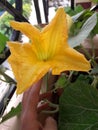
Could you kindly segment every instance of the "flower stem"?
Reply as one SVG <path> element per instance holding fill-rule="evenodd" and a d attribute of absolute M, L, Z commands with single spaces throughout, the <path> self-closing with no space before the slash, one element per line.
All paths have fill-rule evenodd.
<path fill-rule="evenodd" d="M 95 89 L 98 83 L 98 76 L 94 76 L 94 79 L 91 85 L 91 87 L 92 85 Z"/>
<path fill-rule="evenodd" d="M 81 45 L 80 46 L 83 50 L 85 54 L 90 60 L 93 66 L 96 66 L 97 64 L 95 60 L 94 59 L 86 49 Z"/>
<path fill-rule="evenodd" d="M 45 101 L 49 104 L 50 107 L 55 108 L 55 110 L 44 110 L 41 112 L 48 114 L 53 114 L 58 112 L 59 110 L 59 105 L 57 104 L 55 104 L 51 102 L 48 100 Z"/>

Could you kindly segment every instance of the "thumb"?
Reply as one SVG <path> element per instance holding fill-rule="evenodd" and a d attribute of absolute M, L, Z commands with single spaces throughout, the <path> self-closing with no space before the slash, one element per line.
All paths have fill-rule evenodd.
<path fill-rule="evenodd" d="M 55 120 L 51 117 L 48 117 L 46 120 L 46 122 L 43 130 L 57 130 L 57 124 Z"/>

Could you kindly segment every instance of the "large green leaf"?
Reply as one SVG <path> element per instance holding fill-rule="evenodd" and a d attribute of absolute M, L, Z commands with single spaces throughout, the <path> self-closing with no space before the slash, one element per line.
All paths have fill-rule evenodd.
<path fill-rule="evenodd" d="M 69 38 L 68 41 L 68 42 L 71 47 L 75 47 L 80 45 L 88 36 L 95 26 L 97 22 L 97 17 L 95 12 L 91 17 L 89 17 L 83 25 L 78 34 L 74 36 Z"/>
<path fill-rule="evenodd" d="M 65 86 L 65 90 L 60 99 L 60 105 L 59 122 L 59 130 L 98 130 L 98 90 L 90 85 L 89 83 L 82 79 L 80 79 L 73 83 L 71 84 L 66 87 Z"/>
<path fill-rule="evenodd" d="M 2 53 L 6 45 L 6 41 L 10 40 L 4 35 L 0 33 L 0 53 Z"/>

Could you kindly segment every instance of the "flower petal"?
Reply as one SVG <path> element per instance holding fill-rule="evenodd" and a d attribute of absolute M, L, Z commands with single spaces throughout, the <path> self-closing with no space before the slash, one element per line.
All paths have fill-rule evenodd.
<path fill-rule="evenodd" d="M 19 71 L 18 75 L 16 76 L 17 78 L 17 94 L 19 94 L 23 92 L 30 87 L 30 86 L 38 81 L 49 71 L 50 67 L 48 64 L 44 64 L 44 62 L 40 62 L 38 63 L 33 66 L 29 65 L 31 64 L 26 64 L 26 66 L 23 64 L 22 63 L 20 68 L 21 72 Z M 17 65 L 16 67 L 18 67 Z"/>
<path fill-rule="evenodd" d="M 31 44 L 22 44 L 15 42 L 16 43 L 11 43 L 9 42 L 8 44 L 10 48 L 11 52 L 11 56 L 8 59 L 9 63 L 10 63 L 14 74 L 17 82 L 17 92 L 18 94 L 23 92 L 24 91 L 34 83 L 38 81 L 40 79 L 47 73 L 50 68 L 50 64 L 49 66 L 46 62 L 42 62 L 38 61 L 37 57 L 36 56 L 33 52 Z"/>
<path fill-rule="evenodd" d="M 30 38 L 31 41 L 34 42 L 39 41 L 40 32 L 37 28 L 26 22 L 19 22 L 11 21 L 10 24 L 14 29 L 19 31 L 26 35 L 29 39 Z"/>
<path fill-rule="evenodd" d="M 11 53 L 10 59 L 11 58 L 15 59 L 16 58 L 20 60 L 20 62 L 25 61 L 23 62 L 29 61 L 31 63 L 35 64 L 38 60 L 34 49 L 36 48 L 33 49 L 32 45 L 28 43 L 22 44 L 19 42 L 7 42 L 8 45 L 10 49 Z"/>
<path fill-rule="evenodd" d="M 45 27 L 42 31 L 42 38 L 43 42 L 42 43 L 46 51 L 51 58 L 57 50 L 58 52 L 59 47 L 62 46 L 68 47 L 67 41 L 66 43 L 68 37 L 67 22 L 66 16 L 65 12 L 63 8 L 59 8 L 57 11 L 57 12 L 54 18 L 50 23 L 50 24 Z"/>
<path fill-rule="evenodd" d="M 58 56 L 57 54 L 54 58 L 52 63 L 54 67 L 52 69 L 52 74 L 57 75 L 64 71 L 68 70 L 81 71 L 86 71 L 86 72 L 90 70 L 91 68 L 89 61 L 87 61 L 85 57 L 83 57 L 85 56 L 75 50 L 71 48 L 67 48 L 66 51 L 61 51 Z"/>
<path fill-rule="evenodd" d="M 69 32 L 71 27 L 73 23 L 72 17 L 67 14 L 67 18 L 66 16 L 67 20 L 68 28 L 68 32 Z"/>
<path fill-rule="evenodd" d="M 20 61 L 12 60 L 14 59 L 10 60 L 10 63 L 13 64 L 12 67 L 14 73 L 16 78 L 17 84 L 17 94 L 19 94 L 23 92 L 27 89 L 33 84 L 38 81 L 48 72 L 49 68 L 50 68 L 48 64 L 44 65 L 44 62 L 40 62 L 35 64 L 35 65 L 32 66 L 32 65 L 28 63 L 28 64 L 24 62 L 23 64 L 23 62 L 21 63 Z"/>

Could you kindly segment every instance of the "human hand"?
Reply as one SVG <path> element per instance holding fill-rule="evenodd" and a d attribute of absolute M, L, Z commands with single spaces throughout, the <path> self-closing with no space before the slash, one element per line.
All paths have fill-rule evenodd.
<path fill-rule="evenodd" d="M 40 95 L 41 83 L 41 81 L 39 81 L 39 82 L 35 84 L 26 91 L 23 96 L 22 104 L 22 108 L 21 121 L 21 130 L 57 130 L 57 126 L 56 122 L 52 117 L 48 117 L 45 121 L 45 125 L 43 126 L 38 119 L 38 112 L 41 107 L 38 107 L 38 104 L 40 100 L 41 100 L 43 96 Z"/>

